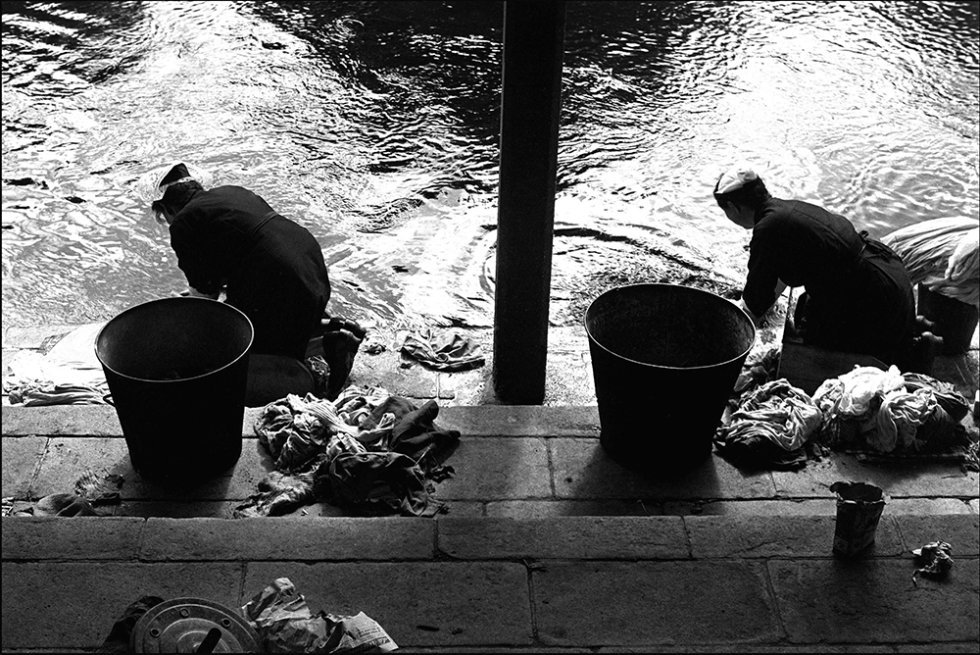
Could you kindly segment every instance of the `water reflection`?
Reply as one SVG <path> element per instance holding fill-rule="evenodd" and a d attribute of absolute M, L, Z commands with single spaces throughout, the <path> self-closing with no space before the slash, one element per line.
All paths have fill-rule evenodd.
<path fill-rule="evenodd" d="M 502 2 L 12 2 L 3 4 L 3 317 L 12 325 L 94 321 L 184 286 L 164 232 L 149 220 L 134 191 L 139 176 L 164 161 L 185 158 L 209 169 L 217 183 L 236 183 L 256 190 L 281 212 L 308 225 L 323 246 L 335 283 L 337 310 L 386 321 L 406 319 L 487 325 L 491 317 L 502 23 Z M 776 195 L 802 197 L 843 213 L 875 234 L 938 215 L 978 216 L 979 19 L 977 2 L 568 2 L 551 319 L 558 324 L 577 321 L 582 301 L 610 283 L 687 275 L 728 288 L 741 278 L 746 234 L 724 222 L 709 192 L 719 169 L 737 157 L 758 161 Z"/>

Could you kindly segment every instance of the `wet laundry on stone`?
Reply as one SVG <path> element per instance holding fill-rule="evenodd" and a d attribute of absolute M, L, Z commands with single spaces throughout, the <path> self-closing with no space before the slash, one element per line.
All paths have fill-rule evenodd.
<path fill-rule="evenodd" d="M 289 578 L 278 578 L 251 599 L 240 611 L 261 637 L 265 653 L 345 653 L 370 651 L 387 652 L 397 649 L 397 645 L 379 624 L 362 612 L 352 616 L 333 615 L 322 611 L 314 616 L 303 595 L 298 593 Z"/>
<path fill-rule="evenodd" d="M 968 400 L 953 390 L 952 386 L 922 374 L 902 373 L 894 365 L 885 371 L 872 367 L 859 367 L 837 378 L 827 380 L 815 391 L 813 399 L 825 417 L 820 438 L 834 449 L 881 457 L 934 459 L 938 456 L 966 461 L 971 441 L 961 421 L 969 410 Z"/>
<path fill-rule="evenodd" d="M 438 338 L 431 329 L 428 328 L 406 334 L 401 351 L 428 366 L 437 370 L 452 371 L 466 370 L 484 365 L 485 359 L 480 352 L 480 346 L 470 338 L 453 331 Z"/>
<path fill-rule="evenodd" d="M 100 387 L 72 384 L 58 384 L 41 381 L 36 381 L 8 386 L 5 390 L 11 405 L 36 406 L 110 404 L 108 399 L 109 393 L 107 386 Z"/>
<path fill-rule="evenodd" d="M 784 377 L 764 384 L 747 394 L 740 402 L 729 423 L 720 427 L 714 440 L 718 453 L 737 466 L 748 468 L 764 468 L 786 470 L 798 469 L 805 465 L 807 458 L 804 446 L 818 431 L 823 420 L 821 412 L 805 392 L 793 386 Z"/>
<path fill-rule="evenodd" d="M 434 484 L 452 475 L 452 468 L 442 464 L 458 443 L 459 431 L 439 429 L 435 422 L 439 407 L 433 400 L 418 407 L 406 399 L 391 395 L 381 388 L 347 387 L 334 402 L 308 394 L 304 399 L 292 394 L 266 406 L 256 421 L 255 429 L 260 441 L 270 453 L 278 469 L 260 483 L 260 490 L 235 510 L 235 516 L 260 516 L 285 514 L 305 504 L 324 501 L 366 514 L 399 514 L 411 516 L 428 516 L 443 510 L 445 505 L 432 497 Z"/>

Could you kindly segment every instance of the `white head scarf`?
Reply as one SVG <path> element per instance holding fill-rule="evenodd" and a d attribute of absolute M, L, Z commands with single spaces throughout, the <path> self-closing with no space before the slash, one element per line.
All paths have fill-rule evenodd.
<path fill-rule="evenodd" d="M 740 189 L 748 182 L 758 179 L 756 172 L 747 164 L 741 163 L 731 168 L 720 176 L 718 181 L 716 193 L 720 195 Z"/>

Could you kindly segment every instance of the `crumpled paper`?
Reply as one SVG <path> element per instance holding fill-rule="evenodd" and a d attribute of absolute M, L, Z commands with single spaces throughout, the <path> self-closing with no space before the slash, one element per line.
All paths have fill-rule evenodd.
<path fill-rule="evenodd" d="M 251 599 L 242 609 L 242 613 L 263 639 L 266 653 L 347 653 L 375 650 L 386 652 L 396 650 L 397 646 L 380 625 L 362 612 L 352 616 L 342 616 L 323 613 L 313 615 L 305 600 L 288 578 L 278 578 Z"/>
<path fill-rule="evenodd" d="M 953 560 L 951 556 L 952 546 L 944 541 L 932 542 L 912 551 L 916 559 L 916 563 L 922 565 L 913 572 L 912 581 L 916 584 L 916 579 L 919 574 L 940 579 L 944 578 L 953 565 Z"/>

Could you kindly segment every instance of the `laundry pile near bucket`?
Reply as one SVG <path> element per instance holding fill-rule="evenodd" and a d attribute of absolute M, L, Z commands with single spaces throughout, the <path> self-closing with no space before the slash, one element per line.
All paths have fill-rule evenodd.
<path fill-rule="evenodd" d="M 347 387 L 334 402 L 307 394 L 304 398 L 291 394 L 264 407 L 255 423 L 255 431 L 277 468 L 259 484 L 259 491 L 235 509 L 235 517 L 283 515 L 307 504 L 323 501 L 367 515 L 398 514 L 409 516 L 430 516 L 445 510 L 445 505 L 432 497 L 435 483 L 450 477 L 454 471 L 443 463 L 459 443 L 459 431 L 440 429 L 434 422 L 440 407 L 431 399 L 418 408 L 407 399 L 391 395 L 381 387 Z"/>
<path fill-rule="evenodd" d="M 789 470 L 802 468 L 810 458 L 818 458 L 823 448 L 853 454 L 865 461 L 939 461 L 956 462 L 971 470 L 978 470 L 977 435 L 972 435 L 961 422 L 969 412 L 969 402 L 950 385 L 923 374 L 901 372 L 893 366 L 887 370 L 870 367 L 856 367 L 843 375 L 823 381 L 812 397 L 782 378 L 751 388 L 735 401 L 735 408 L 728 422 L 717 430 L 715 444 L 718 453 L 739 467 Z"/>

